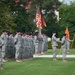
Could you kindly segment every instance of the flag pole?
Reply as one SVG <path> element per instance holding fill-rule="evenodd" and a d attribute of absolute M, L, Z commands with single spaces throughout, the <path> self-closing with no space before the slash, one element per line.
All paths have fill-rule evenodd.
<path fill-rule="evenodd" d="M 39 29 L 39 34 L 41 34 L 41 28 L 39 26 L 38 31 Z"/>

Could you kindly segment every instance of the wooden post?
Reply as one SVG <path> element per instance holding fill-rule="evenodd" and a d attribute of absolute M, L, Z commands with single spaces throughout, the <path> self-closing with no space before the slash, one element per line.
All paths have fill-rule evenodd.
<path fill-rule="evenodd" d="M 39 34 L 41 34 L 41 28 L 39 28 Z"/>

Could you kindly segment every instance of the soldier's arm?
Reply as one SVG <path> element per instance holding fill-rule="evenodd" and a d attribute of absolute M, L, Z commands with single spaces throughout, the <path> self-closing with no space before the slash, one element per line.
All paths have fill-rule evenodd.
<path fill-rule="evenodd" d="M 57 43 L 60 42 L 55 36 L 54 39 Z"/>
<path fill-rule="evenodd" d="M 0 46 L 1 48 L 4 44 L 3 40 L 0 38 Z"/>
<path fill-rule="evenodd" d="M 69 42 L 73 42 L 73 40 L 69 40 Z"/>
<path fill-rule="evenodd" d="M 1 34 L 1 39 L 4 40 L 4 36 L 2 35 Z"/>
<path fill-rule="evenodd" d="M 14 42 L 16 45 L 17 41 L 18 36 L 15 36 L 14 38 Z"/>
<path fill-rule="evenodd" d="M 63 39 L 62 37 L 61 44 L 63 45 L 65 41 L 64 37 Z"/>

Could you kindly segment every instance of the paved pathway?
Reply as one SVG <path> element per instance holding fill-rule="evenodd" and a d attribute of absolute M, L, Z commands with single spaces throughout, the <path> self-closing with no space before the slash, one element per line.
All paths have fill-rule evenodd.
<path fill-rule="evenodd" d="M 35 55 L 32 57 L 37 58 L 53 58 L 53 55 Z M 75 58 L 75 55 L 66 55 L 66 58 Z M 62 58 L 62 55 L 57 55 L 57 58 Z"/>

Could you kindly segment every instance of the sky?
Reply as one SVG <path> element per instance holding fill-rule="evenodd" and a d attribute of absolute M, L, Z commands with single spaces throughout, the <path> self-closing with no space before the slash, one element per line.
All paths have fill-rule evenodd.
<path fill-rule="evenodd" d="M 75 0 L 60 0 L 58 0 L 62 2 L 63 1 L 68 4 L 70 3 L 70 1 L 74 2 L 72 1 L 75 1 Z"/>

